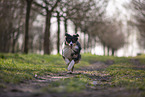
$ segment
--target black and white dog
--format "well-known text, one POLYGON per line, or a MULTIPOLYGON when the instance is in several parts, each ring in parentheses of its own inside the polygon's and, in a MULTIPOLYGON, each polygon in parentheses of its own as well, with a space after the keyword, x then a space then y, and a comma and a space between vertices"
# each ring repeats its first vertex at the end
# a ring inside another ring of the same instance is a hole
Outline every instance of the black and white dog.
POLYGON ((74 68, 74 64, 78 63, 80 61, 81 57, 80 53, 81 49, 81 46, 79 42, 78 43, 78 39, 79 35, 78 34, 72 35, 71 35, 67 33, 65 35, 65 42, 63 43, 62 54, 63 57, 65 61, 68 66, 68 68, 67 68, 70 74, 71 73, 72 73, 74 68))

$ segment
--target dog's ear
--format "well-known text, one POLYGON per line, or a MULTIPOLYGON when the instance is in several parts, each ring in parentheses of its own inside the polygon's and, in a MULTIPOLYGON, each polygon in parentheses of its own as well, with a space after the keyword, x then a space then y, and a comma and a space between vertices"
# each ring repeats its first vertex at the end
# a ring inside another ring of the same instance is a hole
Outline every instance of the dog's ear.
POLYGON ((66 37, 71 36, 70 34, 66 33, 65 34, 66 37))
POLYGON ((79 36, 78 34, 76 34, 72 36, 76 37, 80 37, 79 36))

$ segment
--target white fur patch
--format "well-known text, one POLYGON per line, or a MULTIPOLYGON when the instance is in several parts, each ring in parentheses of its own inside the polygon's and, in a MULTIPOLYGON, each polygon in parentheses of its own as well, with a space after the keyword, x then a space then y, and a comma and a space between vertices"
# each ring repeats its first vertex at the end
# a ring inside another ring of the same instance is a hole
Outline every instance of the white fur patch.
POLYGON ((75 63, 74 60, 72 60, 69 65, 68 68, 68 70, 71 70, 75 63))
POLYGON ((65 58, 66 65, 67 64, 71 63, 70 62, 69 59, 65 58))

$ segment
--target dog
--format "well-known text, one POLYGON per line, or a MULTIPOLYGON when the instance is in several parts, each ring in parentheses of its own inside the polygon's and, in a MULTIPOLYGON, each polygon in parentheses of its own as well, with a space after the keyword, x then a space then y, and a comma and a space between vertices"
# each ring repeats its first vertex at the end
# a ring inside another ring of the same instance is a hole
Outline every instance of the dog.
POLYGON ((78 34, 72 35, 71 35, 67 33, 65 35, 65 40, 62 47, 62 56, 65 61, 66 65, 68 65, 68 68, 67 68, 69 72, 68 73, 72 74, 74 67, 74 65, 78 63, 80 61, 81 57, 80 50, 81 52, 81 46, 78 40, 79 35, 78 34))

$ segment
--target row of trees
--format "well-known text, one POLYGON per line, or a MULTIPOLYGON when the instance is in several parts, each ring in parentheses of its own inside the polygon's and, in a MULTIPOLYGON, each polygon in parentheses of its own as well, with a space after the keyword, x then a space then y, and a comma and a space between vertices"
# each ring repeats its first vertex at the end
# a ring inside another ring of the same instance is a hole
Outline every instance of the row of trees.
POLYGON ((134 25, 133 26, 137 27, 139 33, 138 40, 138 44, 139 44, 141 48, 145 49, 145 1, 143 0, 132 0, 132 8, 135 12, 134 17, 135 17, 135 21, 132 21, 134 25))
POLYGON ((120 48, 125 44, 125 37, 123 33, 120 29, 122 25, 123 24, 115 20, 107 19, 106 18, 106 8, 108 4, 109 0, 0 0, 0 12, 1 10, 0 17, 0 48, 0 52, 13 52, 13 53, 19 50, 20 48, 20 52, 29 53, 27 52, 33 51, 32 49, 42 50, 43 48, 44 54, 50 54, 52 49, 51 50, 53 44, 50 37, 52 33, 51 30, 51 21, 52 17, 58 18, 57 19, 57 36, 56 34, 57 40, 57 51, 59 54, 60 50, 60 34, 62 33, 60 29, 60 22, 64 22, 65 33, 69 33, 68 30, 68 20, 72 21, 75 27, 75 33, 79 32, 84 33, 83 44, 84 52, 88 48, 96 46, 94 45, 96 44, 92 42, 94 41, 99 42, 103 45, 104 49, 104 54, 106 53, 105 50, 107 47, 108 51, 108 56, 110 51, 112 51, 112 55, 120 48), (45 19, 44 27, 45 27, 44 31, 43 32, 42 26, 38 27, 33 27, 33 23, 38 15, 42 15, 45 19), (33 43, 36 37, 37 35, 37 43, 35 44, 33 43), (22 42, 22 46, 18 45, 21 40, 22 42), (87 40, 85 35, 87 34, 88 38, 87 40))

